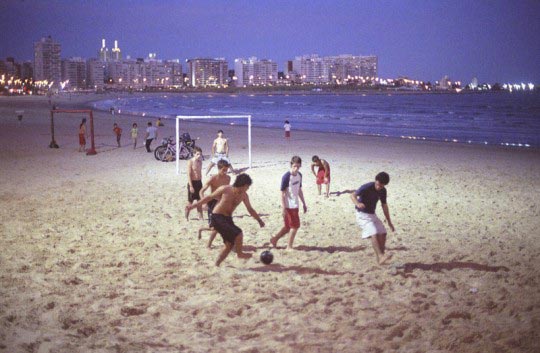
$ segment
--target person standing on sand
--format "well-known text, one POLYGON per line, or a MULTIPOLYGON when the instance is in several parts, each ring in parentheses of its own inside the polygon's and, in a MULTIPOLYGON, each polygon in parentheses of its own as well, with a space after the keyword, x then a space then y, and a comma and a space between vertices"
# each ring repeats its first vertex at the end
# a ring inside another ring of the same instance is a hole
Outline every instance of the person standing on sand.
POLYGON ((391 230, 395 231, 394 227, 391 221, 387 201, 386 185, 388 185, 390 178, 386 172, 379 172, 375 178, 375 182, 367 183, 363 185, 353 193, 351 195, 351 199, 355 206, 357 223, 362 229, 362 239, 371 238, 371 242, 375 252, 377 261, 379 265, 387 263, 393 255, 385 252, 385 248, 387 232, 381 220, 376 216, 375 211, 377 203, 380 200, 385 217, 391 230))
POLYGON ((299 199, 302 201, 304 214, 307 212, 307 208, 302 189, 302 175, 299 171, 302 162, 300 156, 293 156, 290 163, 290 170, 283 175, 281 185, 281 200, 283 211, 284 226, 282 228, 275 236, 271 237, 270 242, 273 247, 277 247, 278 240, 286 234, 289 233, 288 249, 293 249, 293 243, 297 232, 300 226, 299 213, 299 199))
POLYGON ((153 140, 157 138, 157 128, 153 126, 151 122, 148 122, 145 137, 145 144, 147 152, 152 152, 150 146, 153 140))
POLYGON ((291 133, 291 125, 288 120, 285 120, 284 127, 285 133, 285 137, 287 141, 290 141, 291 133))
MULTIPOLYGON (((220 160, 217 164, 218 174, 214 175, 207 181, 203 187, 200 192, 200 198, 203 199, 205 191, 209 188, 211 189, 211 193, 215 192, 220 186, 226 185, 230 185, 231 177, 227 173, 229 166, 228 162, 224 160, 220 160)), ((211 248, 213 241, 218 232, 212 227, 211 221, 213 210, 219 199, 214 199, 208 202, 208 227, 201 227, 198 232, 198 239, 201 239, 201 235, 203 231, 207 230, 212 231, 208 242, 207 248, 211 248)))
POLYGON ((81 124, 80 124, 78 133, 79 137, 79 152, 84 152, 85 150, 87 133, 86 130, 86 118, 83 118, 81 124))
POLYGON ((313 174, 316 178, 316 182, 318 190, 318 194, 321 195, 321 188, 322 184, 326 184, 326 190, 325 197, 327 198, 329 197, 330 177, 330 168, 329 163, 325 160, 319 158, 316 154, 312 158, 311 170, 313 174), (315 167, 319 167, 317 173, 315 173, 315 167))
POLYGON ((223 239, 224 245, 216 261, 216 266, 220 265, 234 247, 238 258, 248 259, 252 255, 243 252, 243 231, 233 223, 232 215, 238 205, 243 202, 250 215, 257 220, 261 228, 266 225, 262 220, 257 212, 251 206, 247 192, 253 182, 248 174, 239 174, 236 178, 232 186, 228 185, 221 186, 215 191, 198 202, 194 204, 186 206, 186 214, 190 210, 196 207, 200 207, 206 203, 214 199, 219 199, 219 200, 213 211, 212 218, 212 226, 216 229, 223 239))
MULTIPOLYGON (((187 184, 188 198, 188 203, 186 207, 190 205, 195 201, 200 200, 200 192, 202 188, 202 149, 196 145, 194 148, 194 154, 192 158, 188 161, 187 166, 188 186, 187 184)), ((198 214, 199 216, 199 220, 203 220, 202 205, 197 207, 198 214)), ((186 219, 188 219, 189 213, 188 211, 186 214, 186 219)))
POLYGON ((113 125, 113 131, 116 137, 117 145, 119 147, 121 147, 121 142, 120 144, 121 139, 122 129, 117 125, 119 124, 115 123, 113 125))
POLYGON ((228 162, 230 170, 234 173, 234 170, 232 166, 228 157, 229 153, 229 147, 228 140, 223 137, 223 130, 218 130, 217 134, 217 138, 214 140, 211 151, 213 157, 207 169, 206 174, 207 175, 213 167, 220 160, 224 160, 228 162))
POLYGON ((133 141, 133 149, 136 149, 138 134, 138 127, 137 123, 133 123, 131 131, 131 137, 133 141))

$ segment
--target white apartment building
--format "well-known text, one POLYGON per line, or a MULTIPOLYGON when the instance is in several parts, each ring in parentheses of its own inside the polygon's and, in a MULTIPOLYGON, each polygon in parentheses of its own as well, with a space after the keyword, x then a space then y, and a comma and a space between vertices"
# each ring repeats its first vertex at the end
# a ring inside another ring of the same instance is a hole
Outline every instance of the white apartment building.
POLYGON ((240 58, 236 59, 234 64, 236 80, 236 86, 241 87, 263 85, 270 85, 275 84, 278 78, 278 72, 277 63, 266 59, 258 60, 256 57, 252 57, 248 59, 240 58))
POLYGON ((300 83, 321 84, 329 83, 342 84, 352 80, 356 80, 369 79, 377 77, 378 63, 377 56, 355 56, 348 54, 334 56, 320 57, 315 54, 296 57, 292 62, 292 72, 290 66, 285 72, 290 76, 299 79, 300 83))
POLYGON ((54 85, 59 85, 61 78, 61 45, 55 41, 50 37, 43 38, 39 41, 34 43, 34 77, 35 81, 41 81, 45 80, 56 83, 54 85))
POLYGON ((105 69, 106 67, 104 62, 98 59, 90 59, 86 61, 87 77, 86 76, 87 83, 87 88, 98 90, 103 90, 104 86, 105 74, 105 69))
POLYGON ((65 89, 85 89, 87 85, 87 74, 86 61, 79 57, 72 57, 74 58, 65 59, 61 61, 62 82, 67 82, 65 89))
POLYGON ((226 60, 222 58, 213 59, 203 58, 195 58, 186 60, 188 66, 189 84, 193 87, 207 87, 212 86, 216 87, 225 86, 228 84, 228 64, 226 60))

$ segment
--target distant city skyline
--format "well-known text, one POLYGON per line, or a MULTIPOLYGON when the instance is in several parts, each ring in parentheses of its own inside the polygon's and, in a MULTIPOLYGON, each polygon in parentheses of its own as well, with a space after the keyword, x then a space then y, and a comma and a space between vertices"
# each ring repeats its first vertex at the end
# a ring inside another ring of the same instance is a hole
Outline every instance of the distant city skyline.
POLYGON ((279 1, 171 1, 134 1, 122 0, 106 3, 94 0, 76 1, 3 0, 0 4, 0 60, 10 56, 19 61, 33 60, 33 43, 50 34, 62 47, 62 57, 95 58, 104 38, 110 50, 117 39, 123 56, 147 57, 149 53, 156 53, 159 59, 185 59, 203 57, 213 58, 224 57, 233 68, 234 59, 255 56, 262 59, 270 59, 278 64, 279 71, 283 71, 285 62, 301 55, 312 54, 327 56, 344 54, 361 55, 376 55, 379 59, 379 77, 407 76, 418 79, 435 81, 446 75, 452 79, 468 83, 476 76, 480 82, 508 82, 523 81, 540 83, 540 41, 537 36, 540 31, 540 1, 476 1, 353 1, 345 0, 333 2, 315 0, 279 1))

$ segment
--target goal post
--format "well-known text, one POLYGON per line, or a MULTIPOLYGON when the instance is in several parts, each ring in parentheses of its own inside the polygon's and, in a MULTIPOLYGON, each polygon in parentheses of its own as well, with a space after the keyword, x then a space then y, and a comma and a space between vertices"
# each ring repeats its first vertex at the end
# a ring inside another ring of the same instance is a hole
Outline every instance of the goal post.
POLYGON ((180 120, 192 120, 215 119, 241 119, 245 118, 248 122, 248 168, 252 167, 251 127, 251 115, 231 115, 201 116, 197 116, 177 115, 176 118, 176 173, 179 174, 179 155, 180 151, 179 147, 180 139, 180 120))
POLYGON ((90 131, 91 147, 87 150, 86 155, 96 155, 97 153, 95 148, 94 133, 93 114, 92 110, 86 109, 82 110, 64 109, 53 109, 50 111, 51 121, 51 142, 49 145, 50 148, 59 148, 59 147, 55 140, 54 127, 54 114, 61 113, 87 113, 89 116, 90 131))

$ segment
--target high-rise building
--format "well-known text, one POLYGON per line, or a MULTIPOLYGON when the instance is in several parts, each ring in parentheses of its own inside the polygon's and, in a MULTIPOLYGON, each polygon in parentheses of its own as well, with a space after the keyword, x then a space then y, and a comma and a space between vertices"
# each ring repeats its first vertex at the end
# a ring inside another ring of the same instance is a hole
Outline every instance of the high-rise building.
POLYGON ((100 60, 92 58, 92 59, 87 60, 86 66, 87 70, 87 88, 93 89, 99 91, 103 90, 104 86, 105 72, 105 63, 100 60))
POLYGON ((118 46, 118 42, 116 39, 114 42, 114 47, 111 51, 111 56, 110 54, 111 60, 116 61, 122 60, 122 54, 120 49, 118 46))
POLYGON ((277 80, 277 63, 266 59, 258 60, 255 56, 248 59, 243 59, 241 58, 235 59, 235 75, 237 78, 237 86, 242 87, 242 86, 263 85, 274 84, 277 80))
POLYGON ((360 65, 361 69, 360 76, 364 77, 365 78, 369 77, 370 78, 377 78, 378 76, 378 57, 373 55, 369 55, 371 56, 361 56, 360 59, 360 65))
POLYGON ((293 60, 293 72, 300 76, 303 83, 318 84, 325 83, 329 82, 329 73, 328 66, 323 59, 316 54, 308 55, 297 57, 293 60))
POLYGON ((105 39, 102 39, 102 46, 98 51, 98 59, 104 62, 106 62, 110 60, 110 54, 108 48, 106 47, 106 43, 105 39))
POLYGON ((21 64, 21 79, 25 80, 28 79, 33 79, 34 76, 33 71, 33 64, 31 61, 27 61, 21 64))
POLYGON ((60 44, 56 42, 49 36, 43 38, 34 44, 34 79, 37 81, 41 81, 46 80, 50 82, 54 82, 55 85, 59 85, 61 78, 61 48, 60 44))
POLYGON ((62 60, 62 81, 67 83, 66 89, 85 89, 87 85, 87 72, 86 61, 79 57, 70 58, 62 60))
POLYGON ((228 68, 228 64, 226 60, 222 58, 215 59, 201 58, 187 59, 189 79, 189 84, 193 87, 202 87, 213 86, 218 87, 227 85, 228 68))

